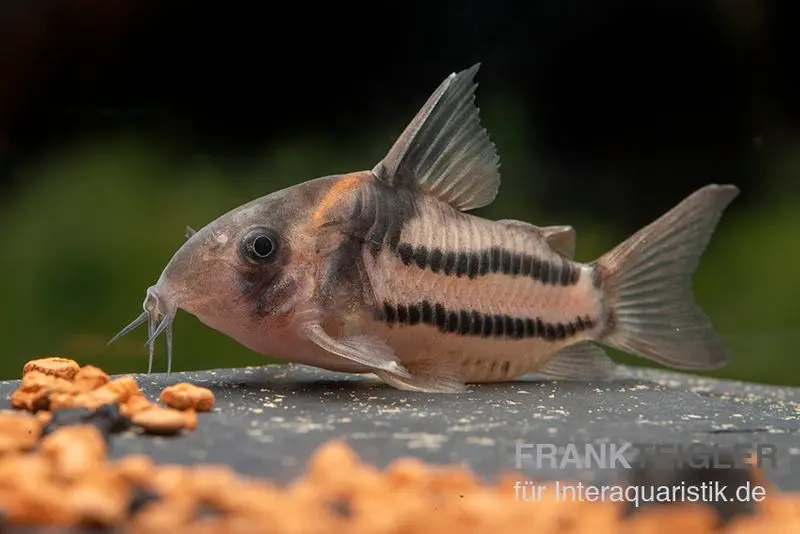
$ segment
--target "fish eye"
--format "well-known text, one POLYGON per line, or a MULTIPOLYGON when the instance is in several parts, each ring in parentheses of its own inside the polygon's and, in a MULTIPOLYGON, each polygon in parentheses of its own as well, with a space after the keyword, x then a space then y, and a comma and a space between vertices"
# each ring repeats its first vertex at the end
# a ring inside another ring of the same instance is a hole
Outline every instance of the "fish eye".
POLYGON ((275 233, 265 228, 256 228, 247 233, 241 242, 240 251, 243 258, 250 263, 255 264, 262 264, 272 260, 276 255, 278 248, 278 239, 275 233))

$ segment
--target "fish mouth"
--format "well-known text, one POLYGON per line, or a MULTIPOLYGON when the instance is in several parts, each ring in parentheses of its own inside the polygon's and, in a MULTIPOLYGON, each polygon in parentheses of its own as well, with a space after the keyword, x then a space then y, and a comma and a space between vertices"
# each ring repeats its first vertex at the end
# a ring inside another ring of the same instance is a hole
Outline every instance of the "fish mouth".
POLYGON ((147 321, 148 325, 148 339, 145 344, 149 348, 148 369, 147 374, 151 374, 153 365, 155 341, 162 333, 166 332, 167 356, 167 374, 171 374, 173 346, 173 323, 178 308, 166 298, 158 292, 158 287, 155 285, 148 288, 142 306, 144 311, 126 326, 109 341, 109 345, 147 321))

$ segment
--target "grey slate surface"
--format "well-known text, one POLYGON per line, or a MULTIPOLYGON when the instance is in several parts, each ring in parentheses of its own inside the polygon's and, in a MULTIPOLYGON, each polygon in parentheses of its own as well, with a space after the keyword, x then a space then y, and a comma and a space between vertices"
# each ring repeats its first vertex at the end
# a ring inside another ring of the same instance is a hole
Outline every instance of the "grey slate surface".
MULTIPOLYGON (((415 456, 429 462, 444 464, 465 462, 489 481, 497 474, 514 468, 515 442, 561 445, 591 443, 686 443, 695 440, 707 443, 774 444, 778 450, 778 466, 766 472, 767 477, 784 490, 800 490, 800 388, 782 388, 700 378, 684 374, 620 367, 618 376, 607 382, 588 383, 543 381, 535 378, 500 385, 475 385, 465 394, 435 395, 394 390, 370 377, 332 373, 294 365, 135 376, 147 395, 154 400, 164 386, 185 380, 214 390, 218 405, 212 413, 198 415, 198 429, 178 437, 139 436, 129 431, 112 438, 112 458, 135 452, 147 453, 160 462, 186 464, 207 462, 227 464, 244 474, 286 482, 303 472, 306 460, 319 445, 332 438, 345 439, 364 460, 382 466, 401 456, 415 456)), ((607 470, 552 469, 544 465, 542 470, 522 469, 527 478, 581 480, 594 483, 612 483, 626 474, 607 470)), ((0 382, 0 393, 5 399, 17 387, 18 381, 0 382)))

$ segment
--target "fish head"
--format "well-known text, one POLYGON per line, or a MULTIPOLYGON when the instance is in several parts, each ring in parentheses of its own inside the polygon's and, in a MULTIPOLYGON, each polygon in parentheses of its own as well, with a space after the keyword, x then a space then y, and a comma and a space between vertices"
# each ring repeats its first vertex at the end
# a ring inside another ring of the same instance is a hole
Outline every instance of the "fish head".
POLYGON ((274 293, 285 283, 283 279, 291 264, 293 245, 297 240, 294 230, 294 214, 287 209, 284 192, 263 198, 231 211, 202 228, 188 239, 174 254, 163 270, 151 292, 164 301, 164 314, 175 308, 182 309, 202 319, 242 312, 246 309, 266 316, 281 308, 281 296, 274 293))
POLYGON ((147 372, 152 370, 153 343, 162 332, 166 332, 168 371, 172 368, 172 325, 177 311, 181 309, 195 316, 205 324, 240 341, 248 337, 269 335, 270 330, 285 328, 296 308, 313 295, 319 236, 308 229, 308 224, 316 199, 333 177, 326 177, 297 185, 257 199, 231 210, 190 235, 172 256, 155 284, 148 288, 143 303, 143 313, 116 335, 110 343, 147 321, 149 325, 150 360, 147 372))

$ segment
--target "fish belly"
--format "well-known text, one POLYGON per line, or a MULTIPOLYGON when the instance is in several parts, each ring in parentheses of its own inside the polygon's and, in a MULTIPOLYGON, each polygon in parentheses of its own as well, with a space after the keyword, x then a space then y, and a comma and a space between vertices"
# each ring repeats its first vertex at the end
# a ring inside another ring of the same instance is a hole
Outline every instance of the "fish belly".
POLYGON ((441 333, 434 327, 415 325, 399 325, 389 327, 382 323, 374 322, 369 329, 376 335, 385 340, 393 348, 401 363, 412 371, 419 370, 441 371, 450 374, 455 374, 467 382, 502 382, 533 372, 561 348, 575 341, 561 341, 551 342, 540 340, 498 340, 486 338, 468 338, 453 334, 441 333))

